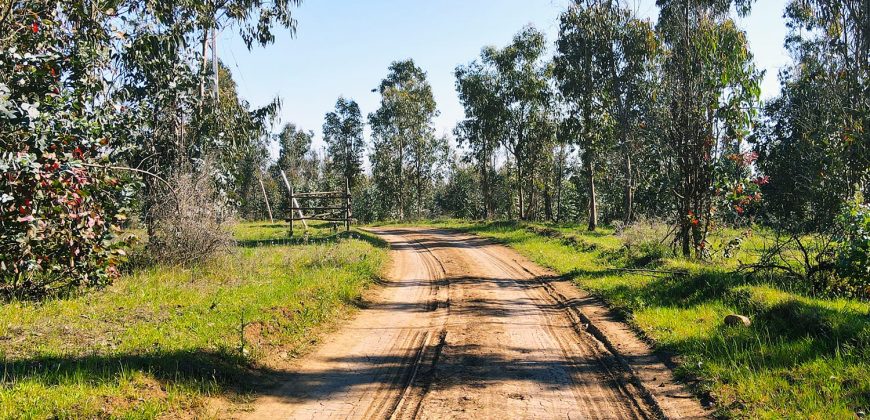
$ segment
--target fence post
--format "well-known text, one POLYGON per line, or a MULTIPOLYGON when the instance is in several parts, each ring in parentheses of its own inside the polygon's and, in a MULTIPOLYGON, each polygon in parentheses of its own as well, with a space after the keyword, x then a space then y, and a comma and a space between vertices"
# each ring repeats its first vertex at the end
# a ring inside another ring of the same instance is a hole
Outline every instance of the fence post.
POLYGON ((264 185, 262 179, 262 177, 258 175, 258 178, 264 198, 266 206, 270 220, 270 223, 274 224, 274 221, 273 216, 269 202, 264 185))

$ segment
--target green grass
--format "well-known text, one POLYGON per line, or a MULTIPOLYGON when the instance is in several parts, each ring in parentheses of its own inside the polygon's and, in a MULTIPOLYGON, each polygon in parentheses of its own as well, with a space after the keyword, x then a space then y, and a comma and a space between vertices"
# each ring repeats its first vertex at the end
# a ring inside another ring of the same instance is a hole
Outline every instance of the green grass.
POLYGON ((0 308, 0 360, 4 364, 0 384, 0 418, 90 418, 94 417, 153 418, 161 416, 203 415, 205 396, 238 397, 270 380, 270 373, 285 360, 309 348, 321 328, 351 312, 364 288, 379 275, 387 252, 368 234, 334 235, 328 227, 314 227, 309 237, 287 241, 285 227, 263 223, 244 223, 233 229, 239 245, 232 253, 198 267, 188 268, 161 266, 144 269, 125 276, 106 289, 42 302, 9 302, 0 308))
MULTIPOLYGON (((651 267, 663 271, 680 271, 688 274, 674 275, 618 271, 627 262, 615 257, 622 247, 621 239, 606 228, 591 234, 580 226, 501 223, 476 224, 462 221, 446 220, 431 223, 435 226, 457 228, 495 239, 514 248, 534 261, 572 278, 582 288, 599 296, 663 352, 674 355, 679 364, 678 375, 691 383, 698 394, 716 401, 716 414, 723 417, 764 418, 851 418, 870 409, 870 304, 852 300, 814 298, 796 293, 801 287, 735 273, 738 260, 749 261, 766 239, 760 233, 749 237, 734 257, 706 263, 670 257, 656 261, 651 267), (749 328, 724 326, 723 317, 732 313, 747 315, 754 321, 749 328)), ((727 230, 718 233, 714 241, 725 242, 740 232, 727 230)))

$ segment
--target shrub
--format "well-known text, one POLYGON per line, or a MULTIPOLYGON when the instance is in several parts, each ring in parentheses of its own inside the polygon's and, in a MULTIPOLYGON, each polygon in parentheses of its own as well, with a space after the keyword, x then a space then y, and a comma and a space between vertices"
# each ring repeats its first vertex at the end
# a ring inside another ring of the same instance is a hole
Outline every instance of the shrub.
POLYGON ((226 199, 216 192, 209 164, 205 164, 201 169, 177 173, 169 181, 173 189, 165 191, 159 205, 152 209, 153 230, 149 239, 149 249, 152 256, 159 262, 187 265, 207 260, 228 250, 232 243, 232 235, 228 227, 231 211, 226 199))
POLYGON ((847 204, 837 218, 837 224, 839 228, 839 232, 836 249, 836 260, 837 273, 841 278, 835 285, 839 292, 843 294, 867 298, 870 297, 870 205, 863 203, 863 199, 860 195, 847 204))
MULTIPOLYGON (((118 238, 132 192, 127 183, 103 167, 103 163, 111 160, 119 153, 118 140, 113 134, 118 126, 112 104, 100 94, 101 86, 88 77, 102 72, 93 70, 109 58, 104 50, 86 48, 71 41, 75 25, 63 25, 56 21, 57 15, 37 2, 21 2, 4 17, 0 42, 0 295, 6 297, 35 298, 55 291, 105 284, 118 274, 117 265, 124 257, 123 242, 118 238)), ((84 43, 99 38, 95 29, 84 43)), ((86 18, 73 14, 65 17, 70 20, 86 18)))
POLYGON ((621 260, 628 265, 639 267, 651 265, 673 253, 666 243, 670 232, 667 224, 654 220, 642 219, 628 225, 619 226, 617 230, 617 236, 621 239, 623 246, 620 250, 610 256, 610 260, 621 260))

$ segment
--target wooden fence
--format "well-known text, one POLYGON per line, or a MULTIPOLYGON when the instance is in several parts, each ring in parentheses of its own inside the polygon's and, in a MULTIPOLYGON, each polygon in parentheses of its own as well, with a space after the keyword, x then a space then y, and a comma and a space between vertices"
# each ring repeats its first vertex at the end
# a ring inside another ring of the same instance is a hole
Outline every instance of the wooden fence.
POLYGON ((345 179, 344 191, 310 192, 294 192, 293 188, 282 170, 281 174, 289 194, 289 200, 291 205, 290 214, 286 219, 289 223, 291 237, 294 233, 294 221, 301 221, 307 231, 308 228, 307 221, 312 220, 326 221, 336 223, 340 222, 344 224, 345 231, 349 231, 352 220, 351 199, 349 184, 349 180, 345 179), (316 203, 311 205, 302 205, 301 202, 316 203))

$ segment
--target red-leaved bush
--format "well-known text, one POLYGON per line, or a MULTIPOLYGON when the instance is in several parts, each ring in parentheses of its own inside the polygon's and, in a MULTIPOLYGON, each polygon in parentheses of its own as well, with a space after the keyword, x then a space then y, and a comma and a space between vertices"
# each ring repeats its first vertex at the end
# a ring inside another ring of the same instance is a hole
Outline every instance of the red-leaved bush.
POLYGON ((101 94, 100 85, 94 82, 99 76, 97 65, 105 59, 101 50, 79 48, 94 42, 93 33, 83 45, 77 45, 72 15, 58 16, 57 9, 43 8, 40 2, 23 2, 0 28, 3 34, 0 40, 0 296, 28 298, 77 287, 105 284, 118 274, 117 264, 125 257, 119 235, 132 191, 129 185, 104 166, 118 154, 114 137, 116 109, 101 94), (39 16, 38 24, 33 21, 33 15, 39 16))

